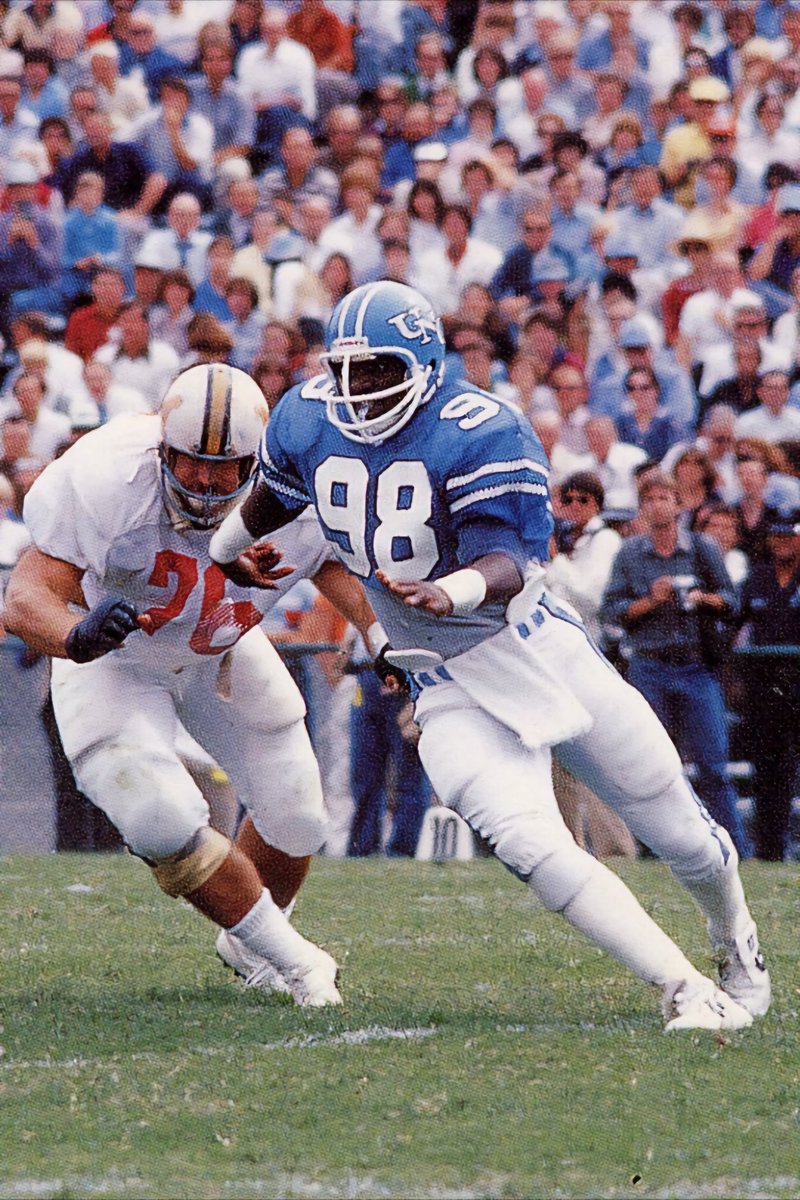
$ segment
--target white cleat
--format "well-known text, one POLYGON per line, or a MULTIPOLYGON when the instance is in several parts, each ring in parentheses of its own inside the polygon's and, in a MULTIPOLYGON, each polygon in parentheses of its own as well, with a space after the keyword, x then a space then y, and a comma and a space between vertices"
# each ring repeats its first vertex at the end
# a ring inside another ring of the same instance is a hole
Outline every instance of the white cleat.
POLYGON ((749 928, 738 938, 724 944, 720 947, 721 957, 719 969, 720 987, 741 1006, 754 1016, 763 1016, 768 1012, 771 1000, 771 985, 769 973, 759 947, 755 924, 751 924, 749 928))
POLYGON ((284 977, 270 961, 250 951, 239 938, 222 928, 216 939, 216 952, 225 964, 233 969, 235 973, 243 978, 248 986, 256 987, 266 993, 290 994, 290 988, 284 977))
POLYGON ((338 966, 333 957, 320 948, 317 948, 312 962, 304 967, 297 968, 285 977, 289 989, 297 1004, 303 1007, 316 1008, 343 1004, 342 997, 337 988, 338 966))
POLYGON ((718 1030, 735 1030, 749 1027, 753 1021, 752 1014, 714 984, 712 980, 699 976, 694 980, 668 984, 664 991, 663 1010, 666 1023, 665 1032, 699 1029, 718 1030))

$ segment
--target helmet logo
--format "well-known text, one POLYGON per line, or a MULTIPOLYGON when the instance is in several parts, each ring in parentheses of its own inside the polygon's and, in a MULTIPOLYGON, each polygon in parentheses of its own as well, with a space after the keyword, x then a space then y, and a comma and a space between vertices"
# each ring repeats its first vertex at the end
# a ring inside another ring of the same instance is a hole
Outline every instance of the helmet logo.
POLYGON ((414 307, 387 320, 389 324, 396 327, 401 336, 408 340, 421 339, 421 345, 425 345, 432 341, 434 336, 439 336, 438 320, 425 317, 419 307, 414 307))

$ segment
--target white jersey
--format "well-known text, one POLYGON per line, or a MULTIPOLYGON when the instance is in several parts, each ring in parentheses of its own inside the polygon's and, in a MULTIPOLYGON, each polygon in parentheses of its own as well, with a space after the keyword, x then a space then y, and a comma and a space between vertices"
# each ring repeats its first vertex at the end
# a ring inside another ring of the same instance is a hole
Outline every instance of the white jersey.
POLYGON ((270 537, 294 571, 270 590, 237 587, 210 559, 208 549, 212 531, 174 528, 163 502, 158 449, 162 432, 158 415, 127 415, 116 418, 80 439, 68 452, 45 469, 25 500, 24 518, 35 545, 44 553, 83 569, 83 590, 90 609, 108 595, 122 595, 150 617, 151 633, 136 631, 113 656, 135 670, 169 675, 198 660, 198 656, 216 656, 235 645, 298 580, 314 575, 331 554, 312 509, 307 511, 270 537))

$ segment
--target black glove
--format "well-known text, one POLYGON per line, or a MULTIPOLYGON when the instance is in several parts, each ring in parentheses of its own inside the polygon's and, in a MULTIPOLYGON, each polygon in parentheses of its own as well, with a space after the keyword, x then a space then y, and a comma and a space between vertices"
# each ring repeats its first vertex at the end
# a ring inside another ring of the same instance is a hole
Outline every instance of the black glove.
POLYGON ((101 657, 120 646, 128 635, 139 628, 136 609, 132 603, 120 596, 110 596, 103 600, 71 630, 66 639, 66 650, 68 658, 79 663, 85 663, 101 657))
POLYGON ((388 642, 375 658, 373 665, 376 674, 383 684, 387 684, 389 678, 394 678, 400 686, 400 691, 409 696, 412 691, 412 679, 409 673, 387 661, 384 655, 392 647, 388 642))

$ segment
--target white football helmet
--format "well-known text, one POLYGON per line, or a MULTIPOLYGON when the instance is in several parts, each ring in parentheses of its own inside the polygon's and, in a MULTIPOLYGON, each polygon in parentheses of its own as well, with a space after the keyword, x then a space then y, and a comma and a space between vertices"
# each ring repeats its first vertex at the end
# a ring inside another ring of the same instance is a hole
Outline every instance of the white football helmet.
POLYGON ((233 509, 244 491, 253 483, 257 469, 257 449, 270 412, 259 387, 249 375, 224 363, 193 366, 180 374, 169 387, 161 407, 162 436, 160 450, 163 492, 166 506, 172 517, 200 529, 214 528, 233 509), (238 482, 235 489, 220 492, 209 478, 198 491, 181 483, 174 473, 179 454, 199 463, 213 464, 232 461, 238 463, 238 482))

